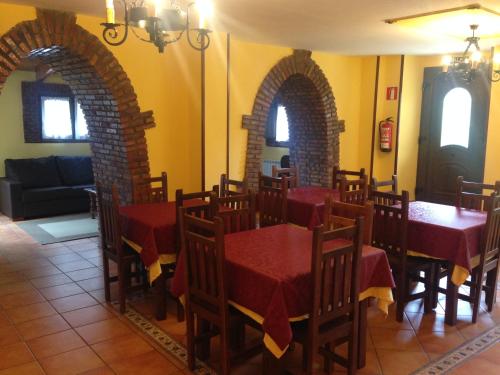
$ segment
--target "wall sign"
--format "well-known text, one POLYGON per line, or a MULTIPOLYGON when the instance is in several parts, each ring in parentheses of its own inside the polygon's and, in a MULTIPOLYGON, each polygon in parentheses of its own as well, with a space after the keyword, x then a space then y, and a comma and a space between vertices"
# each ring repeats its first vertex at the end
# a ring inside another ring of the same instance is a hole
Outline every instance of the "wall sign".
POLYGON ((398 87, 387 87, 386 96, 386 100, 397 100, 398 96, 398 87))

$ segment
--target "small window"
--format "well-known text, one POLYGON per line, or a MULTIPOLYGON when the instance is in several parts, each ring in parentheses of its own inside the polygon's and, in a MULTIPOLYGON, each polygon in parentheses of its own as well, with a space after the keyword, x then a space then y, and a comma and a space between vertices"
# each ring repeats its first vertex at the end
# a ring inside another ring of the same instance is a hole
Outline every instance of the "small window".
POLYGON ((42 96, 40 102, 41 107, 42 129, 42 139, 49 141, 81 141, 88 140, 89 136, 87 126, 83 112, 78 102, 73 97, 56 97, 42 96))
POLYGON ((469 137, 471 117, 471 103, 472 99, 470 94, 465 88, 454 88, 447 93, 443 101, 442 123, 441 132, 441 147, 452 145, 456 145, 468 148, 469 144, 469 137))
POLYGON ((266 132, 266 145, 273 147, 289 147, 289 126, 287 112, 285 106, 281 105, 276 100, 271 107, 269 115, 267 127, 266 132))

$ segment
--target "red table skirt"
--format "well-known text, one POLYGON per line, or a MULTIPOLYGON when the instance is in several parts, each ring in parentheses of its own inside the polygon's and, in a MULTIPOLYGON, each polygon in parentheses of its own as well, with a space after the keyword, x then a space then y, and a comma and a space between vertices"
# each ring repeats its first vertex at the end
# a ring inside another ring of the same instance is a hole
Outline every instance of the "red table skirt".
POLYGON ((302 187, 290 189, 287 196, 287 211, 288 221, 297 225, 306 227, 311 230, 316 226, 322 224, 324 212, 324 203, 327 196, 332 195, 334 200, 339 200, 339 191, 334 189, 319 187, 312 187, 302 187))
MULTIPOLYGON (((292 225, 279 225, 260 229, 225 235, 225 250, 228 297, 231 302, 258 316, 265 332, 280 349, 285 351, 292 338, 290 320, 300 319, 309 313, 312 299, 311 282, 312 232, 292 225)), ((370 288, 393 288, 394 283, 385 251, 364 245, 362 257, 360 291, 365 291, 370 288)), ((181 252, 171 289, 173 295, 180 296, 185 292, 184 276, 184 260, 181 252)))

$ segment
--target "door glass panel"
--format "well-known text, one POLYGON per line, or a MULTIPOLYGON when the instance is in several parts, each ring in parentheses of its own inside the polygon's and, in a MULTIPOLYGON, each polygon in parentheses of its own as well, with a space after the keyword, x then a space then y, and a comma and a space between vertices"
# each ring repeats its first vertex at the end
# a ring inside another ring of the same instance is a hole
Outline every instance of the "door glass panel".
POLYGON ((469 144, 469 136, 471 121, 471 95, 465 88, 454 88, 447 93, 444 98, 443 103, 441 134, 441 141, 440 146, 443 147, 449 145, 459 145, 468 148, 469 144))

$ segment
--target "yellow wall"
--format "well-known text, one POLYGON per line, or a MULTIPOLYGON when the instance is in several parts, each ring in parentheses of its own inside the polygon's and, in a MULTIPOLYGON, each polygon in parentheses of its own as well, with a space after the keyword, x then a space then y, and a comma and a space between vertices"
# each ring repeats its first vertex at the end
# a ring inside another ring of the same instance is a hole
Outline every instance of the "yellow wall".
MULTIPOLYGON (((500 82, 492 83, 492 87, 490 103, 490 111, 488 128, 487 141, 485 164, 485 170, 484 181, 491 183, 494 181, 500 180, 500 105, 500 82)), ((496 52, 498 53, 500 48, 496 46, 496 52)))
MULTIPOLYGON (((4 160, 8 158, 25 158, 40 157, 52 155, 90 155, 90 148, 88 143, 76 143, 72 144, 66 143, 24 143, 23 115, 22 98, 21 81, 35 81, 35 72, 15 71, 7 80, 0 96, 0 111, 1 115, 0 122, 2 129, 0 140, 0 176, 5 176, 4 164, 4 160)), ((63 83, 62 79, 52 76, 44 81, 48 83, 63 83)))

